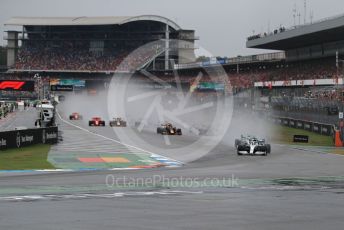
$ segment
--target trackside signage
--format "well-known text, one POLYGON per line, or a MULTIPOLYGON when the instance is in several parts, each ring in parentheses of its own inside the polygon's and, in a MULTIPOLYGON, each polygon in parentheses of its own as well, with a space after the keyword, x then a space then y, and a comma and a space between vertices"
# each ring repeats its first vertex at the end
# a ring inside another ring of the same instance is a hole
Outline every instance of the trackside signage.
POLYGON ((304 80, 295 80, 277 81, 257 82, 254 83, 254 86, 257 87, 261 87, 266 88, 270 86, 271 87, 282 87, 307 86, 320 86, 337 85, 341 85, 343 84, 343 80, 342 78, 336 79, 330 78, 332 79, 324 79, 304 80))
POLYGON ((28 91, 33 92, 34 90, 34 81, 28 81, 10 80, 0 80, 0 90, 3 91, 28 91))
POLYGON ((293 142, 300 143, 308 143, 309 141, 309 136, 305 135, 294 135, 293 140, 293 142))
POLYGON ((30 129, 22 130, 8 131, 4 132, 0 132, 0 148, 1 150, 13 148, 18 148, 28 146, 35 144, 53 144, 57 143, 58 139, 58 128, 56 127, 50 127, 48 128, 30 129))
POLYGON ((74 88, 73 85, 52 85, 51 87, 51 91, 73 91, 74 88))

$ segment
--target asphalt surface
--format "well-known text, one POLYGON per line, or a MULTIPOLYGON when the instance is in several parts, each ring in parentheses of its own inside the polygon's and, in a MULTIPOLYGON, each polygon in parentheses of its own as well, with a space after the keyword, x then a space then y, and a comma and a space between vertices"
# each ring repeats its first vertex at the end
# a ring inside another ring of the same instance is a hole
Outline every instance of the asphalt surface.
POLYGON ((165 196, 154 196, 124 197, 108 199, 95 198, 91 199, 52 201, 1 203, 1 229, 124 229, 260 229, 343 229, 342 211, 344 207, 342 193, 317 191, 248 191, 236 190, 231 191, 197 194, 188 194, 165 196))
POLYGON ((7 117, 0 119, 0 131, 6 131, 13 130, 18 127, 34 128, 34 122, 37 116, 36 109, 32 107, 31 107, 21 110, 19 109, 13 112, 8 114, 7 117))
MULTIPOLYGON (((344 205, 344 156, 296 149, 287 146, 273 145, 271 156, 237 156, 233 146, 234 138, 242 132, 256 132, 269 138, 269 130, 258 120, 240 114, 234 117, 228 132, 217 146, 205 154, 198 155, 192 152, 178 152, 186 146, 199 138, 191 135, 171 137, 170 145, 166 145, 164 138, 150 130, 135 133, 139 138, 135 146, 148 151, 155 150, 150 146, 157 146, 161 149, 166 149, 156 154, 183 162, 183 167, 117 171, 98 171, 39 173, 12 173, 0 174, 0 229, 187 229, 341 229, 344 223, 342 212, 344 205)), ((62 125, 62 121, 58 121, 61 127, 68 127, 83 136, 83 128, 100 137, 122 141, 110 127, 101 128, 89 128, 85 122, 73 122, 78 127, 62 125)), ((62 111, 62 117, 68 115, 62 111)))

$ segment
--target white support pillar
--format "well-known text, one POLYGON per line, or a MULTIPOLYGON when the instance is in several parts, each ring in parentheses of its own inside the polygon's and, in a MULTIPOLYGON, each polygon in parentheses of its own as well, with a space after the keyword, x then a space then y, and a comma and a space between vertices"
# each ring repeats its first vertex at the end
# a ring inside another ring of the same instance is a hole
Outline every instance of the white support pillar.
POLYGON ((19 32, 17 31, 8 31, 7 34, 7 65, 9 68, 14 66, 15 64, 18 48, 19 48, 18 43, 19 39, 18 41, 19 32))
POLYGON ((169 68, 169 44, 170 46, 169 42, 170 44, 169 39, 169 26, 170 25, 166 24, 165 37, 165 70, 168 70, 169 68))

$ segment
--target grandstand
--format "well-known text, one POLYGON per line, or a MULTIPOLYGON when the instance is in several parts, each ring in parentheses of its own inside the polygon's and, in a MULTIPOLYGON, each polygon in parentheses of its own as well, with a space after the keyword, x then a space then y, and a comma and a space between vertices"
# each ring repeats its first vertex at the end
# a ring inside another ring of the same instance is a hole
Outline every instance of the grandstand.
POLYGON ((246 45, 248 48, 271 49, 282 51, 285 55, 284 59, 267 68, 267 72, 261 71, 261 77, 253 78, 254 86, 258 89, 255 96, 270 96, 271 105, 274 107, 276 113, 281 116, 287 116, 300 119, 302 117, 309 120, 334 124, 338 125, 338 112, 343 110, 344 95, 343 80, 343 62, 342 58, 344 53, 344 15, 334 17, 325 19, 310 24, 289 28, 282 28, 271 33, 259 34, 248 38, 246 45))
POLYGON ((215 59, 210 61, 174 65, 180 75, 184 76, 184 80, 192 82, 199 71, 216 66, 222 66, 225 70, 234 94, 240 93, 246 97, 256 108, 260 106, 273 108, 275 113, 281 116, 288 116, 298 119, 303 118, 315 121, 337 124, 338 120, 338 112, 343 109, 344 95, 343 81, 344 63, 342 59, 344 52, 344 15, 301 26, 290 28, 281 28, 271 33, 260 34, 248 37, 246 45, 249 48, 270 49, 278 50, 278 52, 246 56, 241 56, 224 59, 215 59))
POLYGON ((7 51, 6 47, 4 47, 0 46, 0 73, 7 71, 7 61, 6 57, 7 55, 7 51))
POLYGON ((227 73, 231 82, 234 92, 238 92, 255 87, 263 88, 272 90, 283 87, 300 87, 305 88, 315 86, 335 86, 342 82, 344 67, 342 58, 344 53, 344 16, 342 15, 305 25, 289 28, 280 28, 271 33, 266 33, 254 35, 247 38, 246 46, 250 48, 269 49, 278 50, 278 52, 246 56, 241 56, 225 59, 220 59, 207 62, 192 63, 176 65, 175 68, 183 72, 219 65, 223 66, 227 73))
POLYGON ((7 41, 7 72, 1 77, 11 79, 32 79, 36 73, 42 78, 46 88, 50 81, 56 82, 62 79, 76 81, 85 80, 83 87, 89 90, 103 89, 110 80, 114 72, 119 72, 130 75, 142 69, 149 69, 153 71, 170 71, 174 64, 181 64, 195 61, 194 43, 197 38, 194 30, 185 30, 171 20, 161 16, 153 15, 143 15, 131 17, 127 16, 99 17, 14 17, 5 22, 5 26, 12 26, 5 37, 7 41), (143 46, 152 42, 155 43, 151 46, 143 46), (134 56, 129 54, 135 51, 134 56), (15 31, 12 28, 19 28, 15 31))
POLYGON ((319 58, 332 57, 336 56, 336 52, 344 53, 344 15, 326 19, 325 19, 312 23, 287 29, 283 28, 271 33, 265 33, 249 37, 246 44, 248 48, 270 49, 277 50, 282 50, 286 52, 286 59, 289 61, 306 60, 319 58))
POLYGON ((68 72, 79 73, 83 72, 102 73, 111 73, 116 71, 122 60, 131 52, 137 48, 152 41, 163 40, 160 47, 154 47, 154 50, 145 50, 138 56, 130 61, 128 68, 119 70, 126 72, 136 72, 135 62, 144 60, 147 65, 154 63, 154 68, 166 70, 170 69, 170 60, 177 64, 195 60, 193 44, 196 38, 193 30, 184 30, 174 22, 164 17, 152 15, 132 17, 80 17, 46 18, 20 17, 12 18, 5 23, 6 26, 19 26, 23 29, 16 31, 7 31, 8 51, 7 62, 11 72, 68 72), (171 46, 178 46, 177 52, 169 51, 171 46), (178 45, 171 42, 178 39, 178 45))
MULTIPOLYGON (((86 79, 86 87, 96 88, 103 87, 105 81, 109 81, 112 72, 136 73, 137 79, 145 79, 140 77, 139 70, 144 69, 167 82, 174 82, 173 70, 178 72, 180 80, 185 84, 185 88, 190 88, 200 71, 204 74, 203 82, 208 82, 211 74, 211 67, 222 66, 226 72, 233 93, 239 93, 255 87, 259 89, 252 98, 266 95, 277 96, 281 94, 281 89, 290 88, 294 90, 293 95, 303 96, 310 88, 317 86, 324 87, 335 87, 342 83, 343 62, 341 58, 344 48, 344 16, 336 17, 306 25, 292 28, 281 28, 272 33, 261 34, 248 37, 246 45, 249 48, 272 49, 279 50, 279 52, 224 59, 212 58, 208 61, 195 63, 194 43, 197 38, 193 30, 185 30, 169 19, 159 16, 147 15, 149 16, 125 17, 31 18, 12 18, 4 24, 11 26, 20 26, 22 30, 14 31, 7 31, 8 51, 7 60, 10 76, 19 77, 40 73, 44 77, 63 79, 86 79), (137 55, 126 65, 118 66, 130 52, 143 45, 158 40, 164 41, 152 50, 148 49, 137 55), (144 62, 139 66, 135 65, 137 61, 144 62), (173 43, 172 39, 178 39, 178 44, 173 43)), ((341 90, 337 89, 337 95, 341 95, 341 90)), ((341 96, 335 96, 336 100, 341 100, 341 96)))
POLYGON ((271 49, 279 50, 285 52, 285 58, 282 62, 276 63, 276 67, 269 70, 270 77, 264 76, 256 86, 259 87, 264 86, 264 81, 271 81, 272 86, 295 87, 334 85, 340 83, 343 76, 343 62, 341 58, 344 52, 344 15, 339 16, 296 27, 279 29, 272 33, 266 33, 248 37, 246 45, 248 48, 271 49), (312 84, 303 84, 306 82, 300 80, 311 80, 312 84))

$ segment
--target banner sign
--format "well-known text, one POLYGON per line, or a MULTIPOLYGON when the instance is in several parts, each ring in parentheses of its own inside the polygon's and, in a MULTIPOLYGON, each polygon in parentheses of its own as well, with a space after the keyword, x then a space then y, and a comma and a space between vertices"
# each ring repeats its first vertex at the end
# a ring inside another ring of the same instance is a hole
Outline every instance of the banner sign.
POLYGON ((309 136, 303 135, 294 135, 293 140, 293 142, 298 143, 308 143, 309 141, 309 136))
POLYGON ((197 90, 200 91, 224 91, 225 89, 225 85, 222 83, 206 82, 200 82, 196 87, 197 90))
POLYGON ((73 91, 74 88, 73 85, 51 85, 51 91, 73 91))
POLYGON ((33 92, 35 84, 34 81, 29 81, 11 80, 0 80, 0 90, 9 91, 28 91, 33 92))
POLYGON ((0 150, 8 149, 13 148, 18 148, 32 145, 37 144, 54 144, 58 142, 58 128, 56 127, 51 127, 47 128, 42 128, 32 129, 18 130, 2 132, 0 132, 0 150))
POLYGON ((299 86, 297 87, 310 86, 326 86, 341 85, 344 83, 343 78, 336 79, 332 78, 333 79, 323 79, 303 80, 296 80, 276 81, 256 82, 255 81, 254 86, 255 87, 292 87, 299 86))
POLYGON ((220 59, 212 58, 208 61, 206 61, 202 62, 201 66, 204 67, 208 67, 214 65, 222 65, 226 64, 226 60, 224 59, 220 59))
POLYGON ((84 88, 86 84, 86 82, 85 80, 69 79, 51 79, 50 82, 51 87, 53 85, 69 86, 71 85, 75 87, 82 88, 84 88))

